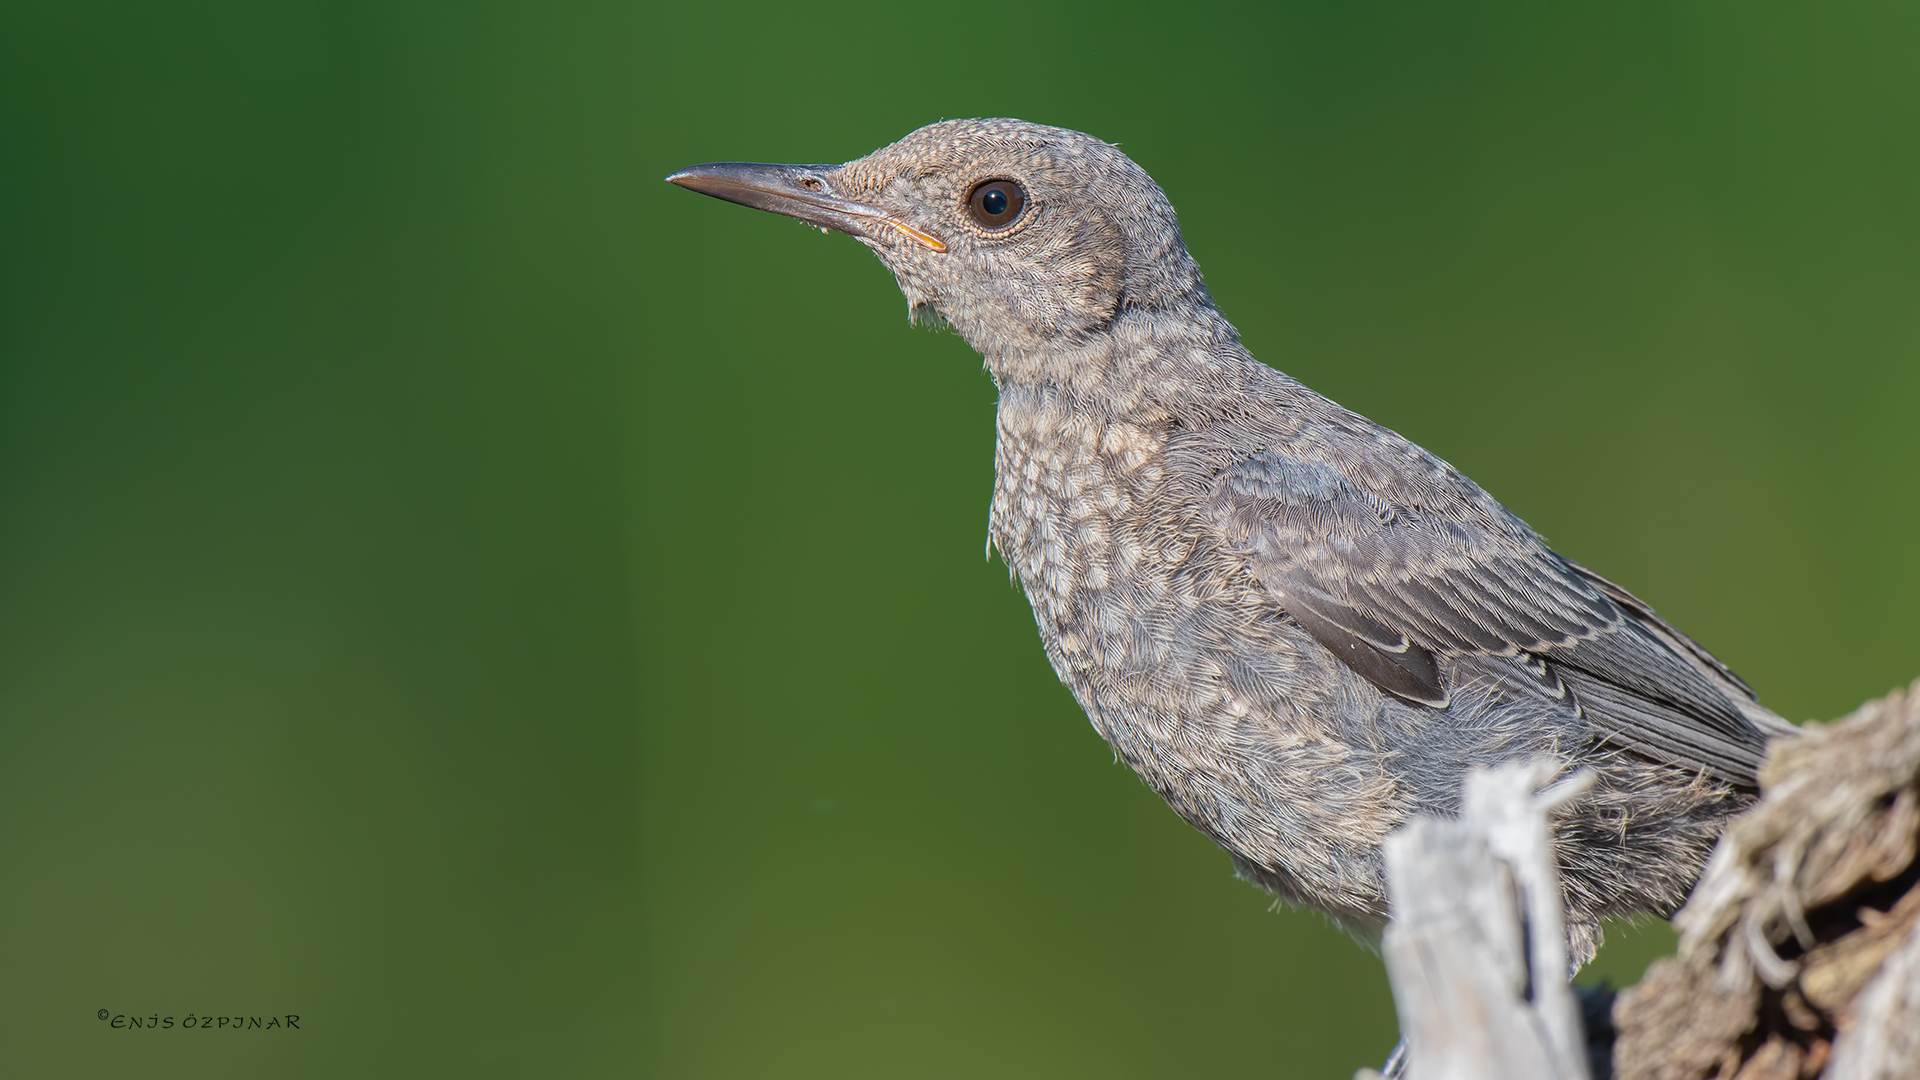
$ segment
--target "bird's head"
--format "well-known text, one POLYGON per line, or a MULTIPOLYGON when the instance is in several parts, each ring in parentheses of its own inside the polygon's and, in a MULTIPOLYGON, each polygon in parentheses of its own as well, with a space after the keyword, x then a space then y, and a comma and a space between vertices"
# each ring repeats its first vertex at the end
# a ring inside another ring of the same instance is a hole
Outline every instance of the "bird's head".
POLYGON ((872 249, 894 273, 915 317, 937 314, 985 354, 1021 352, 1099 332, 1124 313, 1206 302, 1198 268, 1184 247, 1173 208, 1153 180, 1116 147, 1082 133, 1006 119, 944 121, 919 129, 894 144, 842 165, 784 165, 730 162, 694 166, 666 178, 682 187, 850 234, 872 249))

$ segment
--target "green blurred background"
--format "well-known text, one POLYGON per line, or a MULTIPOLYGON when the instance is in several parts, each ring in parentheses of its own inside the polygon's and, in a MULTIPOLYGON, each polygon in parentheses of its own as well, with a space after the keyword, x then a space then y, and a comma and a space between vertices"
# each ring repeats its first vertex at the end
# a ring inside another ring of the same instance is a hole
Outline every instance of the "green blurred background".
MULTIPOLYGON (((1386 1052, 1395 1029, 1380 963, 1311 913, 1275 912, 1111 757, 1054 679, 1003 566, 983 562, 993 389, 959 338, 911 330, 890 276, 858 245, 663 185, 671 168, 714 159, 845 161, 940 117, 1013 114, 1117 140, 1169 191, 1220 302, 1257 355, 1460 464, 1570 554, 1627 583, 1736 666, 1790 717, 1830 717, 1919 673, 1920 8, 1898 3, 1092 5, 108 4, 13 2, 0 15, 0 1049, 10 1076, 1344 1076, 1386 1052), (302 1014, 301 1032, 110 1031, 96 1013, 302 1014)), ((1669 937, 1626 930, 1598 967, 1629 982, 1669 937)))

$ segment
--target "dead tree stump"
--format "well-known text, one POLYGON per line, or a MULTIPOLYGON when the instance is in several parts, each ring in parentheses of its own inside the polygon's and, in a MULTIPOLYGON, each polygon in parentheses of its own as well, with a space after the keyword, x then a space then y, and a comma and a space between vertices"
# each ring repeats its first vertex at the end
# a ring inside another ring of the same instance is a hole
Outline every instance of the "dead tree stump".
POLYGON ((1677 957, 1655 962, 1640 985, 1622 994, 1615 1010, 1615 1067, 1619 1080, 1888 1080, 1920 1077, 1920 866, 1914 858, 1920 834, 1920 682, 1830 724, 1807 724, 1802 737, 1775 741, 1761 775, 1763 800, 1731 824, 1688 903, 1673 921, 1682 934, 1677 957))

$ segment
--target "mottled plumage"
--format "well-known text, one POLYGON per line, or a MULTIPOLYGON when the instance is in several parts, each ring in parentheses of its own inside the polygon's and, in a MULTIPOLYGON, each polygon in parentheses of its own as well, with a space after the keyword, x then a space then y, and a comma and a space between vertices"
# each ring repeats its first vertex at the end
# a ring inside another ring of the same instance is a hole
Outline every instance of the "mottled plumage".
POLYGON ((690 188, 853 234, 893 269, 915 315, 943 318, 981 352, 1000 392, 991 538, 1030 599, 1048 657, 1102 736, 1184 818, 1225 847, 1245 878, 1369 934, 1387 917, 1379 843, 1413 813, 1453 811, 1465 767, 1540 754, 1597 772, 1597 786, 1558 819, 1568 912, 1577 959, 1591 955, 1602 916, 1673 909, 1686 894, 1728 814, 1748 804, 1767 736, 1787 729, 1723 665, 1619 587, 1552 551, 1517 517, 1443 460, 1253 359, 1211 301, 1161 189, 1118 149, 1080 133, 1008 120, 943 121, 845 166, 701 165, 668 178, 690 188))

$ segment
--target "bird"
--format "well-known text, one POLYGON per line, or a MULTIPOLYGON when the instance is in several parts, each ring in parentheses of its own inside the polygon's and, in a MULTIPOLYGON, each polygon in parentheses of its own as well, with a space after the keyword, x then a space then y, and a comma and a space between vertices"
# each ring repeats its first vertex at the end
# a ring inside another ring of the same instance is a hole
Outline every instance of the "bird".
POLYGON ((938 121, 844 165, 706 163, 669 174, 672 185, 853 236, 894 273, 913 322, 949 326, 979 352, 998 393, 989 540, 1030 602, 1047 659, 1103 739, 1181 817, 1227 851, 1238 875, 1289 904, 1320 910, 1364 941, 1376 942, 1390 915, 1381 843, 1417 815, 1456 815, 1467 769, 1547 756, 1563 774, 1589 770, 1594 784, 1553 818, 1571 958, 1577 968, 1596 953, 1603 918, 1673 912, 1685 898, 1729 817, 1752 804, 1768 739, 1792 731, 1724 664, 1621 586, 1554 550, 1514 513, 1441 458, 1254 358, 1212 298, 1164 191, 1118 147, 1081 132, 1006 118, 938 121))

